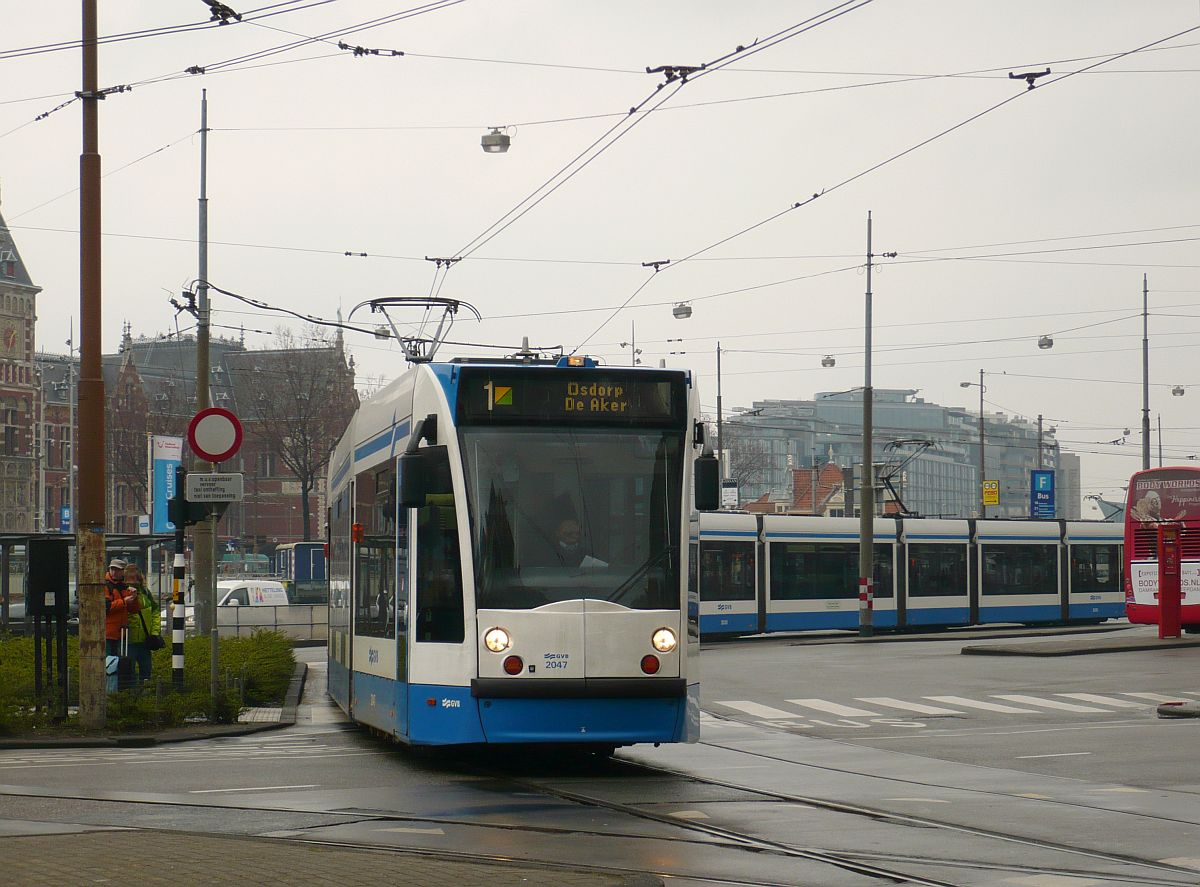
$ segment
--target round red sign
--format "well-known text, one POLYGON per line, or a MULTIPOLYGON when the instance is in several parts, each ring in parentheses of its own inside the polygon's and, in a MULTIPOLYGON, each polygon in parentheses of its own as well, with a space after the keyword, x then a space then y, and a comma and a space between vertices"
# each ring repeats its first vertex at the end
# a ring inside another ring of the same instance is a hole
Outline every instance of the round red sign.
POLYGON ((189 444, 194 452, 203 459, 215 463, 223 462, 234 455, 240 448, 243 438, 243 431, 241 423, 233 413, 223 408, 212 407, 200 411, 190 421, 187 435, 189 444))

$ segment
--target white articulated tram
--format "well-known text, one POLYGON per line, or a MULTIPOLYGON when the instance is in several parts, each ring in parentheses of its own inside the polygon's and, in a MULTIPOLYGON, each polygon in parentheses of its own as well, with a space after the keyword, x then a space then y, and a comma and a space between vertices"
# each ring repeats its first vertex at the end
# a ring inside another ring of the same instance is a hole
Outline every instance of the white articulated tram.
POLYGON ((690 373, 680 370, 601 367, 587 358, 569 357, 553 362, 523 360, 420 363, 361 406, 332 456, 329 478, 329 693, 354 720, 410 744, 572 743, 602 750, 635 743, 693 741, 698 737, 698 601, 687 543, 698 535, 693 486, 701 507, 713 507, 718 494, 716 460, 703 454, 703 427, 690 373))

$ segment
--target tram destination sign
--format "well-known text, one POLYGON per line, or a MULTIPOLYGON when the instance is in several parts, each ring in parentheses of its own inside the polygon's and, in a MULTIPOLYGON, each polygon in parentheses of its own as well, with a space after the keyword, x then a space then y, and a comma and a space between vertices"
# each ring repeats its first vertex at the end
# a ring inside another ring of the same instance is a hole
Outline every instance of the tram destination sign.
POLYGON ((575 372, 542 369, 536 371, 473 369, 463 371, 459 389, 458 419, 461 424, 526 423, 642 425, 679 422, 685 406, 682 374, 643 371, 621 372, 586 370, 575 372))

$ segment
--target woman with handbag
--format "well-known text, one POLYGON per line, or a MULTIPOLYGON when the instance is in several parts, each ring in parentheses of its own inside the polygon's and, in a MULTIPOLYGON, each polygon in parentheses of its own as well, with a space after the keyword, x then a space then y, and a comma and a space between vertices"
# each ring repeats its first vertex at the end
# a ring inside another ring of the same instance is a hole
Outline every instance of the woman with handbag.
POLYGON ((161 634, 160 612, 157 603, 147 589, 144 577, 136 564, 129 563, 125 571, 125 580, 131 589, 135 589, 138 596, 139 606, 136 613, 131 614, 129 621, 129 654, 133 662, 135 680, 138 685, 150 679, 152 668, 152 651, 165 646, 161 634))

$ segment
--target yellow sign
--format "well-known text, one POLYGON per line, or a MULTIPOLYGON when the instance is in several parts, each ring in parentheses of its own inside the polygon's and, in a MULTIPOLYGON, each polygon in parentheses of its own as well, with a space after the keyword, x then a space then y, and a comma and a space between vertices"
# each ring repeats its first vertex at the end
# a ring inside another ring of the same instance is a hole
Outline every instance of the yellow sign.
POLYGON ((995 480, 984 480, 982 484, 983 502, 984 506, 1000 505, 999 485, 999 481, 995 480))

